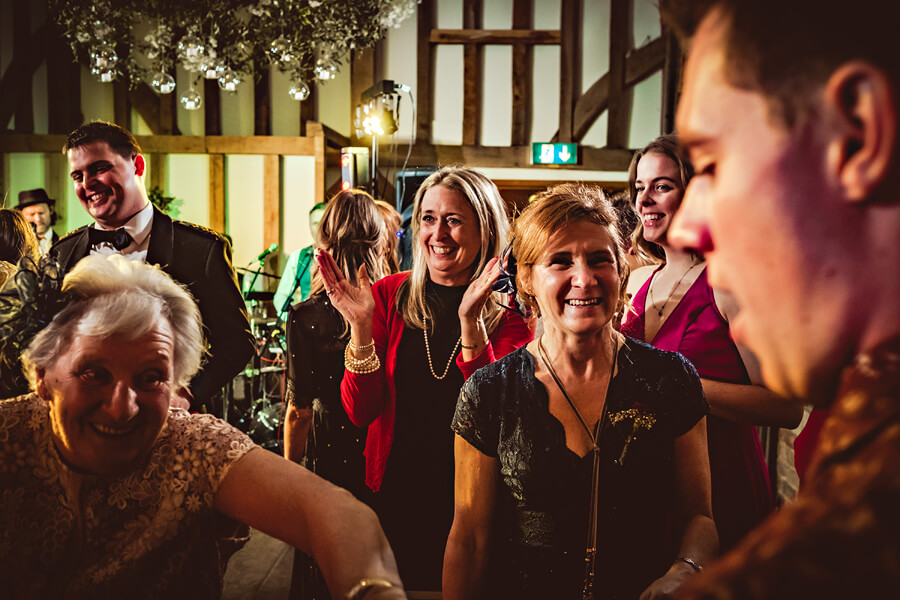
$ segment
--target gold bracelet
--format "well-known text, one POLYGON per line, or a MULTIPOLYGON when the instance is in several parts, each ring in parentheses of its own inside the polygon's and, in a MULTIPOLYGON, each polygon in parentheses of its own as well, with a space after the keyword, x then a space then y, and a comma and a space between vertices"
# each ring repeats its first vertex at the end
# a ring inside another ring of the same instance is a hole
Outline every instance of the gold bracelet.
POLYGON ((348 342, 351 349, 355 352, 361 352, 369 348, 374 348, 375 344, 374 339, 368 343, 360 346, 356 345, 351 341, 348 342))
POLYGON ((345 348, 344 359, 345 357, 345 369, 350 372, 356 374, 368 374, 377 371, 381 366, 380 359, 375 351, 364 359, 357 359, 352 356, 349 343, 345 348))
MULTIPOLYGON (((462 343, 459 345, 464 349, 471 350, 475 350, 481 345, 477 343, 472 345, 469 345, 462 343)), ((489 343, 489 339, 486 335, 482 343, 483 343, 485 347, 489 343)))
POLYGON ((388 580, 380 578, 364 578, 357 583, 346 595, 346 600, 360 600, 366 596, 369 591, 376 588, 389 589, 397 587, 388 580))

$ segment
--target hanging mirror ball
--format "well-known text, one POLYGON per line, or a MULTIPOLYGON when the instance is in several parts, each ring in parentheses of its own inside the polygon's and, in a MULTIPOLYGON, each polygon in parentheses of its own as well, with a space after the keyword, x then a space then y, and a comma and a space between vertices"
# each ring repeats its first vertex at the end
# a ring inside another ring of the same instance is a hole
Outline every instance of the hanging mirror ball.
POLYGON ((240 83, 240 79, 235 71, 231 69, 225 69, 220 76, 218 80, 219 86, 223 91, 235 91, 240 83))
POLYGON ((91 68, 91 74, 99 81, 104 83, 108 83, 114 81, 114 71, 111 69, 97 67, 96 65, 91 68))
POLYGON ((174 77, 164 72, 159 72, 153 76, 151 83, 151 87, 160 94, 168 94, 174 91, 176 85, 174 77))
POLYGON ((99 69, 112 69, 116 64, 118 60, 118 57, 114 47, 106 43, 102 43, 91 47, 90 54, 93 66, 99 69))
POLYGON ((205 79, 217 79, 220 77, 220 73, 217 67, 215 59, 207 56, 201 59, 198 64, 199 71, 205 79))
POLYGON ((177 50, 180 56, 186 59, 196 59, 204 52, 205 48, 202 40, 192 33, 187 33, 178 43, 177 50))
POLYGON ((270 54, 277 60, 284 62, 289 62, 293 59, 292 52, 292 46, 290 41, 283 36, 280 36, 271 43, 269 50, 270 54))
POLYGON ((192 87, 191 87, 181 96, 180 101, 184 108, 188 110, 196 110, 200 108, 202 104, 202 99, 199 93, 192 87))
POLYGON ((291 98, 297 101, 304 101, 310 96, 310 88, 302 81, 296 81, 291 84, 288 93, 291 98))

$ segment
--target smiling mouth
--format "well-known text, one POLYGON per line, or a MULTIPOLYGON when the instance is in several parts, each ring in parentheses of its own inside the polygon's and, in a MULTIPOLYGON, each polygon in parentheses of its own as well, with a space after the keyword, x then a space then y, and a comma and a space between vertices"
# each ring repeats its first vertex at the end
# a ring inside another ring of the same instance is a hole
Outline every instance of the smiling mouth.
POLYGON ((135 428, 135 424, 132 423, 125 427, 114 427, 98 423, 90 423, 91 427, 98 433, 105 436, 120 437, 130 434, 135 428))
POLYGON ((658 221, 662 219, 664 215, 660 213, 652 213, 643 215, 642 219, 645 226, 652 226, 658 221))
POLYGON ((454 247, 445 247, 431 246, 432 252, 439 256, 448 256, 457 249, 454 247))
POLYGON ((578 307, 591 306, 600 304, 600 298, 591 298, 589 299, 569 299, 565 300, 565 304, 572 306, 578 307))
POLYGON ((109 196, 108 192, 104 191, 105 192, 91 192, 85 195, 86 200, 90 203, 93 204, 99 203, 105 200, 109 196))

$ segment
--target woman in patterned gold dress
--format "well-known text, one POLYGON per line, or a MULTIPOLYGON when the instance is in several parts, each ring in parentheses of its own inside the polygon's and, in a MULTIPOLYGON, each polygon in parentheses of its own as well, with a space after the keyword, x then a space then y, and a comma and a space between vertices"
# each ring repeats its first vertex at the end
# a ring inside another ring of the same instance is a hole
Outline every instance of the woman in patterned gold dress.
MULTIPOLYGON (((199 310, 188 293, 157 268, 117 257, 87 256, 66 276, 61 289, 68 301, 27 346, 22 359, 34 392, 0 403, 0 588, 6 598, 219 598, 227 558, 245 542, 248 524, 316 555, 335 597, 405 598, 390 550, 373 513, 344 492, 294 464, 255 446, 248 437, 219 419, 169 407, 200 366, 203 348, 199 310)), ((15 282, 31 291, 16 310, 0 311, 0 327, 8 342, 26 327, 9 328, 24 315, 39 318, 55 301, 44 293, 42 272, 20 273, 15 282)))

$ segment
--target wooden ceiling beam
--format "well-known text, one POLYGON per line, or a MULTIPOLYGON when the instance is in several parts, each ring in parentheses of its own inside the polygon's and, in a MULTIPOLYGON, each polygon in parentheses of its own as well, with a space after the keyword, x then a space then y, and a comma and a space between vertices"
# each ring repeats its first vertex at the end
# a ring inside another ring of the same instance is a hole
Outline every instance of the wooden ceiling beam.
POLYGON ((557 45, 561 43, 561 30, 536 30, 532 29, 526 28, 507 30, 493 30, 469 28, 449 30, 445 29, 436 29, 430 30, 429 42, 436 44, 514 45, 518 44, 547 45, 557 45))

